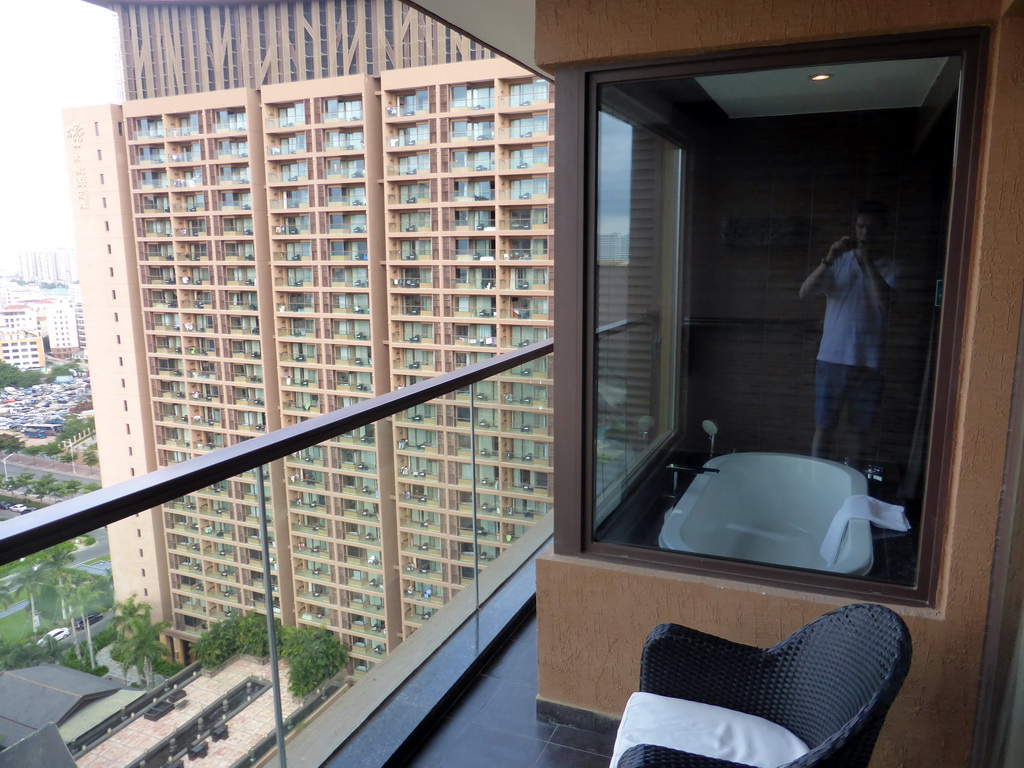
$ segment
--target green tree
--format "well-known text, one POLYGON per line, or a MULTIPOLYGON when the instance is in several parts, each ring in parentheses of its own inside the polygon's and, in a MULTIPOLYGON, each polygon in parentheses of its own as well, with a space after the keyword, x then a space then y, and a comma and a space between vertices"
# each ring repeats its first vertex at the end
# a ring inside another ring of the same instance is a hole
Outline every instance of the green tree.
POLYGON ((55 440, 42 446, 42 453, 51 458, 57 458, 63 449, 58 441, 55 440))
POLYGON ((69 594, 69 567, 74 560, 75 545, 69 541, 58 544, 43 551, 43 567, 46 571, 47 575, 56 586, 61 605, 61 615, 66 622, 68 618, 67 601, 69 594))
POLYGON ((43 379, 48 383, 52 383, 57 378, 61 376, 66 376, 73 375, 79 371, 78 363, 72 362, 51 366, 43 379))
POLYGON ((95 431, 95 419, 91 417, 84 418, 72 415, 67 418, 63 424, 60 432, 59 439, 69 439, 83 432, 91 432, 95 431))
POLYGON ((82 493, 91 493, 95 491, 100 490, 102 486, 95 482, 91 482, 84 485, 82 489, 82 493))
POLYGON ((68 498, 76 496, 80 494, 84 485, 83 481, 75 480, 66 480, 58 483, 58 487, 56 493, 60 498, 68 498))
POLYGON ((45 570, 39 563, 27 560, 19 564, 14 572, 11 582, 14 592, 28 595, 33 631, 38 632, 40 627, 40 619, 36 609, 36 598, 49 583, 45 570))
POLYGON ((152 607, 148 604, 137 602, 134 595, 114 606, 116 614, 112 622, 118 633, 118 638, 113 644, 111 651, 112 656, 128 669, 134 669, 145 679, 147 688, 153 688, 153 661, 165 658, 170 654, 168 648, 159 638, 160 632, 170 626, 170 622, 152 623, 151 616, 152 607))
POLYGON ((49 640, 41 646, 34 642, 27 642, 2 638, 0 642, 0 669, 4 670, 25 668, 45 663, 54 663, 62 650, 56 642, 49 640))
POLYGON ((7 453, 15 453, 24 449, 25 445, 23 438, 15 434, 4 433, 0 435, 0 451, 7 453))
POLYGON ((89 662, 91 667, 96 667, 96 663, 94 642, 90 625, 86 618, 90 611, 104 604, 110 593, 109 586, 104 577, 92 576, 88 576, 76 585, 73 597, 73 606, 76 616, 82 619, 86 635, 86 642, 89 654, 89 662))
POLYGON ((23 496, 27 495, 28 488, 31 488, 36 479, 35 475, 27 471, 23 471, 13 478, 13 488, 18 491, 23 496))
POLYGON ((46 473, 33 481, 30 488, 32 495, 41 501, 46 497, 54 495, 55 491, 59 484, 55 477, 50 473, 46 473))
POLYGON ((204 668, 211 669, 218 667, 237 653, 239 633, 241 618, 233 617, 215 623, 207 630, 201 634, 198 640, 193 644, 192 649, 198 661, 202 664, 204 668))
POLYGON ((301 698, 309 694, 319 685, 335 675, 344 668, 348 658, 347 649, 332 632, 322 628, 283 627, 280 639, 281 655, 288 661, 290 678, 289 691, 295 696, 301 698))
POLYGON ((98 450, 97 445, 93 444, 83 450, 81 454, 81 461, 88 466, 93 467, 97 466, 99 463, 98 450))
POLYGON ((6 387, 11 386, 19 388, 24 388, 40 384, 42 380, 42 375, 37 371, 23 371, 5 362, 0 362, 0 387, 6 387))

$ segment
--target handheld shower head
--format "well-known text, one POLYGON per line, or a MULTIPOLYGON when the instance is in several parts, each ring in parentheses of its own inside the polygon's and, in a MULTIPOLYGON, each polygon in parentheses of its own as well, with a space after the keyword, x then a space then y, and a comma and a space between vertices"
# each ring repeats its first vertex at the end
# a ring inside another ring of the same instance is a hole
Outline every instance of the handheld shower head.
POLYGON ((709 420, 705 420, 701 423, 702 428, 709 437, 710 441, 709 459, 714 456, 714 451, 715 437, 718 432, 718 428, 714 421, 709 420))

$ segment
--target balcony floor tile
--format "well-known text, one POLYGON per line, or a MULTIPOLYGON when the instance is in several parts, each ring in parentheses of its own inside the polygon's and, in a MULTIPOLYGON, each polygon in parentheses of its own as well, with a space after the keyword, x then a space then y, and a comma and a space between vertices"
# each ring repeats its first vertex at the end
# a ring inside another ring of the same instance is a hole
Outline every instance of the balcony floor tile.
POLYGON ((437 766, 481 765, 514 768, 607 768, 615 737, 561 725, 557 726, 538 721, 535 711, 535 698, 537 694, 537 627, 535 615, 523 625, 495 658, 476 678, 468 689, 451 707, 436 729, 403 765, 409 768, 433 768, 437 766))

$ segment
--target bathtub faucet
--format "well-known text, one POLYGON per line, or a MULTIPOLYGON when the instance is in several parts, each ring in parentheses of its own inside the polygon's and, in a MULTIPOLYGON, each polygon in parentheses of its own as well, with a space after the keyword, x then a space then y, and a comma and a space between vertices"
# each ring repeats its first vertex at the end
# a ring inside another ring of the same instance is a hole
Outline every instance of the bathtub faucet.
POLYGON ((672 465, 668 465, 665 469, 675 472, 682 472, 694 474, 715 473, 719 473, 721 469, 706 467, 699 467, 695 468, 672 465))

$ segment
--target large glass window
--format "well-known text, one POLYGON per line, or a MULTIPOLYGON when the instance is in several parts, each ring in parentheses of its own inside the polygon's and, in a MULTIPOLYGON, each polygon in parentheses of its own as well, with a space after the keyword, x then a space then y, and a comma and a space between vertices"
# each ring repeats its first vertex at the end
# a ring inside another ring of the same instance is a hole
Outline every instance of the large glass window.
POLYGON ((961 60, 953 55, 677 77, 625 80, 606 73, 596 86, 596 198, 591 235, 595 273, 589 474, 593 491, 593 540, 703 556, 701 562, 743 561, 914 586, 917 580, 921 531, 934 522, 935 501, 926 500, 925 481, 934 444, 933 411, 953 184, 961 60))

